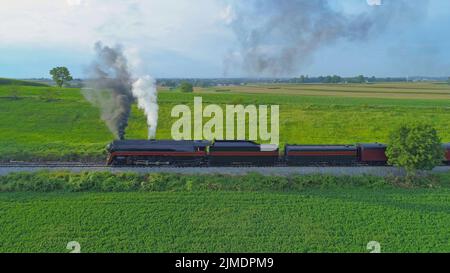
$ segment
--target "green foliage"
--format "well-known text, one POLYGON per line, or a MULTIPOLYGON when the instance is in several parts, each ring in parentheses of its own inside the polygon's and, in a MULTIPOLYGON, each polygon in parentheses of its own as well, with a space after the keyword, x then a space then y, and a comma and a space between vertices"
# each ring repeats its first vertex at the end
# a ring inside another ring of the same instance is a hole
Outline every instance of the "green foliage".
POLYGON ((62 87, 65 83, 72 81, 73 79, 67 67, 56 67, 52 69, 49 72, 52 77, 53 81, 56 83, 58 87, 62 87))
POLYGON ((255 173, 241 176, 219 175, 188 175, 157 173, 146 174, 126 173, 115 174, 110 172, 85 172, 79 173, 42 171, 37 173, 15 173, 0 177, 0 192, 47 192, 56 191, 79 192, 117 192, 140 191, 156 192, 169 191, 239 191, 300 192, 307 189, 352 188, 375 188, 380 189, 398 187, 447 187, 450 175, 416 177, 414 182, 401 177, 347 176, 317 175, 296 175, 287 177, 275 176, 265 176, 255 173))
POLYGON ((130 173, 90 172, 77 173, 44 171, 37 173, 16 173, 0 177, 0 243, 0 252, 65 252, 67 242, 75 240, 81 244, 83 252, 360 252, 366 252, 365 245, 374 239, 382 243, 384 252, 450 252, 450 245, 444 243, 450 222, 448 203, 450 196, 450 173, 427 177, 416 177, 423 182, 400 189, 401 178, 384 178, 367 176, 353 177, 338 177, 322 175, 312 175, 285 177, 263 176, 255 173, 244 176, 213 175, 140 174, 130 173), (421 225, 416 224, 419 218, 421 225))
POLYGON ((191 93, 195 90, 193 90, 193 85, 191 83, 187 82, 182 82, 179 87, 180 91, 186 93, 191 93))
POLYGON ((68 252, 66 246, 69 241, 79 241, 82 253, 97 252, 139 252, 160 253, 175 252, 179 253, 204 252, 226 253, 231 252, 259 253, 274 252, 288 253, 313 252, 368 252, 365 245, 374 239, 382 244, 382 252, 450 252, 448 238, 450 189, 376 189, 359 188, 346 190, 330 188, 326 189, 310 189, 298 193, 270 192, 222 192, 212 191, 97 193, 0 193, 0 252, 68 252))
POLYGON ((404 167, 409 173, 413 173, 418 170, 430 170, 442 162, 444 157, 444 153, 440 139, 436 130, 432 126, 423 124, 415 124, 411 125, 405 125, 398 128, 392 132, 389 138, 388 147, 386 153, 389 159, 389 163, 395 166, 404 167))
MULTIPOLYGON (((353 83, 353 84, 357 83, 358 84, 362 84, 366 83, 366 77, 363 75, 358 75, 358 76, 351 78, 349 78, 347 79, 348 83, 353 83)), ((369 80, 373 81, 376 80, 374 79, 376 78, 373 78, 369 80)))

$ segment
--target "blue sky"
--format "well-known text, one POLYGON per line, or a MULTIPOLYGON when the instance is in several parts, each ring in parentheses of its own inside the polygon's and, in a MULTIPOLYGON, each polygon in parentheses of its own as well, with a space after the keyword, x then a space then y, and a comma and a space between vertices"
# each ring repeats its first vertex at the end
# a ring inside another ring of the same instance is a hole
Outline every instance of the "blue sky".
MULTIPOLYGON (((141 69, 155 77, 199 77, 248 76, 247 72, 237 63, 225 70, 224 63, 226 54, 234 53, 241 47, 231 26, 234 5, 238 0, 75 0, 16 0, 0 6, 0 77, 30 78, 35 77, 48 77, 48 71, 55 66, 67 65, 75 77, 85 77, 84 71, 93 57, 93 45, 99 40, 106 44, 121 44, 125 50, 139 56, 141 69)), ((418 16, 408 21, 391 21, 388 26, 364 40, 353 41, 341 40, 319 47, 305 63, 286 75, 276 75, 282 76, 339 74, 345 76, 361 74, 380 76, 412 76, 416 75, 439 76, 450 76, 450 0, 408 0, 417 6, 418 16)), ((328 0, 332 9, 341 10, 349 14, 369 13, 376 8, 386 8, 369 6, 366 0, 328 0)), ((246 1, 241 1, 239 5, 245 5, 246 1)))

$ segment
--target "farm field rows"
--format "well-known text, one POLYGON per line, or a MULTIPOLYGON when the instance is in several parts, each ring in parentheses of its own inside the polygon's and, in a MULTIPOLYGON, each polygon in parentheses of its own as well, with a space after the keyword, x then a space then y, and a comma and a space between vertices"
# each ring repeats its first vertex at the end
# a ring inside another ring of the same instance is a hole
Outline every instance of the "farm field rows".
POLYGON ((450 94, 450 86, 446 84, 426 83, 378 83, 376 84, 288 84, 268 84, 222 87, 196 88, 200 92, 215 92, 248 93, 265 94, 270 93, 296 95, 318 95, 325 96, 348 97, 375 98, 408 99, 447 99, 450 94))
POLYGON ((66 243, 74 240, 80 243, 82 252, 368 252, 366 246, 369 241, 381 242, 382 252, 450 252, 449 209, 450 191, 446 189, 433 190, 419 189, 414 190, 394 189, 375 190, 365 189, 323 189, 294 193, 218 192, 209 191, 197 192, 62 193, 0 193, 0 252, 67 252, 66 243))
MULTIPOLYGON (((169 91, 159 91, 159 125, 157 133, 157 139, 171 138, 171 126, 176 119, 170 117, 171 108, 179 103, 192 105, 194 96, 202 96, 204 104, 217 104, 223 106, 227 104, 280 104, 280 144, 346 144, 362 142, 385 142, 391 129, 400 124, 415 121, 421 121, 431 124, 437 128, 443 141, 450 141, 450 89, 448 85, 432 84, 405 84, 345 85, 283 85, 232 87, 218 87, 216 91, 209 89, 198 89, 192 94, 169 91), (328 89, 351 90, 362 95, 370 93, 371 97, 351 96, 344 96, 326 93, 328 89), (419 100, 415 94, 402 95, 402 98, 391 98, 391 94, 399 94, 410 90, 428 98, 419 100), (314 88, 314 96, 304 94, 296 89, 314 88), (435 97, 433 92, 444 93, 449 92, 445 99, 435 97), (265 90, 256 96, 251 92, 259 88, 265 90)), ((79 89, 57 89, 53 87, 40 87, 0 85, 0 160, 72 160, 103 161, 105 157, 104 146, 114 138, 101 120, 99 110, 89 104, 82 96, 79 89)), ((147 136, 145 119, 141 111, 134 107, 127 132, 127 138, 143 138, 147 136)))

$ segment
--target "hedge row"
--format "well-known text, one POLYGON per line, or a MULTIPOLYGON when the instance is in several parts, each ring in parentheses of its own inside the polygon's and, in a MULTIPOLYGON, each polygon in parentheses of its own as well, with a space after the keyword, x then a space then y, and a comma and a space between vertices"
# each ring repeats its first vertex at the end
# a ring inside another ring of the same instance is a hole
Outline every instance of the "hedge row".
POLYGON ((436 187, 448 185, 450 175, 420 177, 415 181, 407 181, 402 178, 396 177, 384 178, 372 176, 351 176, 309 175, 284 177, 259 175, 254 173, 242 176, 214 175, 187 175, 156 173, 148 174, 97 172, 86 172, 80 173, 43 171, 35 173, 15 173, 0 177, 0 192, 48 192, 57 191, 80 192, 86 191, 103 192, 154 191, 202 191, 206 190, 219 191, 280 191, 284 192, 299 191, 310 188, 338 188, 359 187, 374 188, 397 187, 436 187))

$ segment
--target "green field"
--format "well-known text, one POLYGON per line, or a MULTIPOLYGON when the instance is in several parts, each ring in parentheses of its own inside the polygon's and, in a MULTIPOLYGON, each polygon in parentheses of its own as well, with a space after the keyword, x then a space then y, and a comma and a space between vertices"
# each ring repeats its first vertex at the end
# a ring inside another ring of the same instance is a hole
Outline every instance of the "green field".
MULTIPOLYGON (((0 178, 0 252, 68 252, 66 246, 69 241, 79 241, 82 252, 368 252, 366 246, 369 241, 380 241, 383 252, 450 252, 450 189, 448 176, 426 178, 415 187, 396 178, 345 177, 307 176, 292 178, 263 177, 252 175, 247 177, 150 175, 144 177, 128 174, 118 177, 107 174, 84 174, 80 175, 39 173, 35 174, 18 174, 0 178)), ((441 84, 418 84, 333 85, 265 85, 196 89, 195 94, 185 94, 161 89, 159 93, 160 116, 157 138, 170 138, 171 123, 170 112, 175 104, 192 104, 194 96, 202 96, 205 104, 280 104, 280 143, 345 143, 385 141, 390 130, 397 125, 414 121, 424 121, 436 127, 444 141, 450 141, 450 86, 441 84)), ((79 89, 42 86, 29 86, 16 82, 0 82, 0 160, 75 160, 104 161, 104 147, 113 137, 99 117, 99 111, 84 100, 79 89)), ((147 135, 144 115, 134 106, 127 134, 128 138, 143 138, 147 135)))
POLYGON ((0 252, 68 252, 65 247, 70 240, 80 242, 82 252, 367 252, 367 242, 376 241, 381 244, 382 252, 450 252, 450 211, 447 206, 450 201, 450 173, 419 178, 411 185, 396 178, 319 176, 265 177, 256 174, 234 177, 219 175, 192 176, 168 174, 139 175, 135 174, 87 173, 76 174, 65 172, 56 173, 43 172, 36 174, 13 174, 0 178, 0 252))
MULTIPOLYGON (((445 84, 419 83, 401 83, 399 84, 345 85, 271 85, 199 88, 192 94, 185 94, 161 89, 159 93, 159 125, 156 138, 170 138, 171 127, 175 119, 170 117, 171 108, 177 104, 193 104, 193 96, 202 96, 204 104, 214 103, 222 106, 226 104, 280 104, 280 137, 281 145, 287 143, 312 144, 316 143, 329 144, 386 141, 388 133, 397 125, 414 121, 423 121, 436 127, 444 141, 450 141, 450 86, 445 84)), ((0 160, 73 160, 104 161, 104 146, 114 138, 99 117, 99 110, 91 106, 82 96, 79 89, 58 89, 54 87, 38 86, 25 86, 2 84, 0 90, 0 160)), ((141 111, 134 107, 127 132, 127 138, 145 138, 147 134, 145 120, 141 111)))
POLYGON ((450 196, 450 189, 430 190, 403 190, 397 189, 383 190, 355 189, 337 190, 310 190, 300 193, 216 192, 177 192, 85 193, 0 193, 0 252, 68 252, 65 247, 70 240, 80 242, 82 252, 367 252, 366 246, 369 241, 380 241, 382 252, 450 252, 450 215, 448 207, 450 196))

